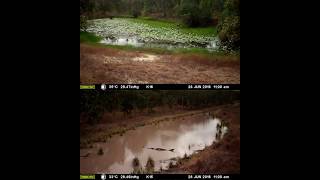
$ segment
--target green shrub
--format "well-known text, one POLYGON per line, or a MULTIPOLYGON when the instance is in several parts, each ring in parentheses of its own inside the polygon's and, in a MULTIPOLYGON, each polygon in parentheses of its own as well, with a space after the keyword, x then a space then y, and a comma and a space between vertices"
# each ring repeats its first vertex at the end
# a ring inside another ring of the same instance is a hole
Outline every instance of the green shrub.
POLYGON ((88 27, 88 25, 87 20, 88 20, 86 16, 80 15, 80 31, 82 31, 86 32, 86 31, 88 27))
POLYGON ((150 157, 149 156, 146 164, 146 169, 147 173, 153 173, 154 171, 155 164, 154 160, 150 157))

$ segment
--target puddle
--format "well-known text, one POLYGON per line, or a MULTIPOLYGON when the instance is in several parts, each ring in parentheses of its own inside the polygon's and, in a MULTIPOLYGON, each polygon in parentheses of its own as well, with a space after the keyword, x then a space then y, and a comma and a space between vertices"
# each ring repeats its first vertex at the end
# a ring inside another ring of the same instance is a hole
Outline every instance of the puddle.
POLYGON ((132 163, 134 158, 137 157, 142 167, 144 168, 147 162, 148 157, 151 157, 154 161, 155 167, 155 171, 168 168, 170 162, 175 164, 178 157, 183 158, 204 149, 206 146, 210 146, 214 141, 218 141, 227 131, 227 127, 221 125, 221 119, 209 117, 207 114, 201 114, 170 121, 161 122, 157 125, 144 126, 128 132, 121 136, 115 136, 105 143, 101 143, 95 144, 95 148, 89 149, 81 149, 80 152, 80 173, 132 173, 133 171, 132 163), (103 155, 98 155, 97 153, 100 148, 103 150, 103 155))
POLYGON ((145 54, 144 56, 140 57, 136 57, 131 60, 135 61, 139 61, 143 62, 144 61, 148 62, 152 62, 156 60, 157 58, 158 60, 158 56, 149 54, 145 54))
POLYGON ((127 58, 123 57, 122 58, 109 56, 104 56, 103 58, 104 60, 104 64, 114 64, 116 63, 120 64, 124 62, 124 61, 128 61, 145 62, 153 62, 159 59, 159 56, 154 55, 150 54, 144 54, 140 56, 127 58))

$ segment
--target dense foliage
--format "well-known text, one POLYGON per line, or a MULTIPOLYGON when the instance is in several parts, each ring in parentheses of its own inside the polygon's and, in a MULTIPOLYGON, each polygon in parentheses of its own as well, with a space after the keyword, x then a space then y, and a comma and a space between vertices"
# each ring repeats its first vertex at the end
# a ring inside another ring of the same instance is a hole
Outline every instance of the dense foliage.
POLYGON ((80 24, 80 30, 86 30, 86 25, 84 22, 85 17, 89 19, 108 18, 112 19, 114 17, 131 17, 135 18, 140 17, 146 17, 154 19, 168 19, 182 22, 186 25, 190 27, 213 26, 218 25, 218 35, 221 41, 222 46, 223 46, 230 50, 240 50, 240 0, 80 0, 80 24))
POLYGON ((222 44, 223 45, 228 48, 232 50, 239 50, 240 48, 240 0, 226 0, 224 6, 223 14, 221 18, 222 20, 218 27, 219 37, 222 44))
POLYGON ((97 122, 101 117, 104 112, 120 111, 127 115, 132 113, 132 111, 142 111, 153 112, 155 107, 162 106, 166 106, 171 108, 176 107, 180 107, 186 109, 194 109, 206 107, 214 105, 226 104, 240 99, 240 91, 199 91, 195 90, 189 91, 149 91, 113 91, 109 92, 93 91, 80 91, 80 113, 84 113, 87 114, 89 122, 93 124, 97 122))
POLYGON ((80 31, 85 32, 86 32, 88 27, 87 18, 86 16, 80 15, 80 31))

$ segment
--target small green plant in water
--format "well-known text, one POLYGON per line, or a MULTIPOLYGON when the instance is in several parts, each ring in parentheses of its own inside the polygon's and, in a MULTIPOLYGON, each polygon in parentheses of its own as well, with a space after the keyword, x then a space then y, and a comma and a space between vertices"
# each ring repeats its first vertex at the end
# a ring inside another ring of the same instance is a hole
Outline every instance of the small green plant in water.
POLYGON ((141 167, 139 159, 136 157, 135 157, 132 162, 133 172, 133 174, 139 174, 143 173, 143 171, 141 167))
POLYGON ((147 173, 153 173, 154 171, 155 164, 154 160, 150 157, 149 156, 146 164, 146 169, 147 173))

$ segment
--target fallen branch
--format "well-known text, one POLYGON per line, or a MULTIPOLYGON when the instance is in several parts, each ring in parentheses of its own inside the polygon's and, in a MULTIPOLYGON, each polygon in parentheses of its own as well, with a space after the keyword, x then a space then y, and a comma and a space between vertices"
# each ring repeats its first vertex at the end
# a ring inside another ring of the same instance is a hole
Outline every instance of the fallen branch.
POLYGON ((173 152, 175 150, 173 149, 172 149, 168 150, 170 149, 157 148, 146 148, 149 149, 160 151, 169 151, 173 152))

